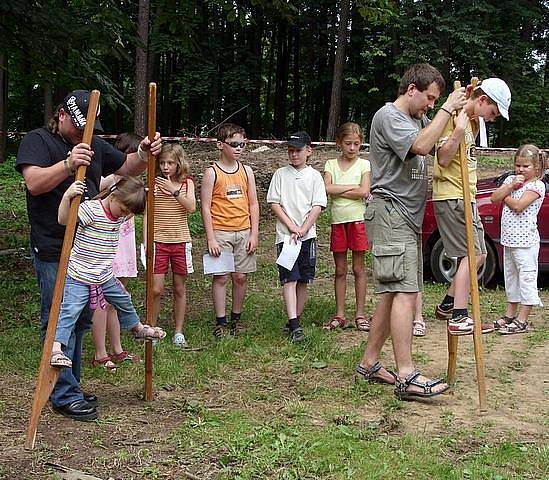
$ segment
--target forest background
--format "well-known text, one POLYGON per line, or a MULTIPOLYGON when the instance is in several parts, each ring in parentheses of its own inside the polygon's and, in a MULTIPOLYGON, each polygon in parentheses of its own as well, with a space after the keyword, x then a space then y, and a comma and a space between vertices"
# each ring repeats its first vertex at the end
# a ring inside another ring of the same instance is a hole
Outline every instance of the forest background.
POLYGON ((478 0, 462 2, 451 0, 132 0, 21 0, 14 2, 0 2, 0 162, 16 149, 21 135, 6 133, 27 131, 45 123, 55 107, 71 89, 81 88, 101 90, 101 118, 107 134, 128 131, 145 132, 147 85, 151 80, 158 84, 158 129, 165 135, 205 135, 227 117, 247 128, 249 138, 283 138, 291 131, 307 129, 314 139, 331 139, 336 125, 350 119, 362 125, 367 133, 374 111, 396 97, 399 78, 410 63, 428 62, 440 69, 450 89, 455 78, 467 83, 473 74, 482 78, 497 76, 507 80, 513 95, 510 122, 499 120, 489 128, 489 146, 515 146, 527 142, 549 147, 549 73, 547 69, 549 2, 541 0, 478 0))

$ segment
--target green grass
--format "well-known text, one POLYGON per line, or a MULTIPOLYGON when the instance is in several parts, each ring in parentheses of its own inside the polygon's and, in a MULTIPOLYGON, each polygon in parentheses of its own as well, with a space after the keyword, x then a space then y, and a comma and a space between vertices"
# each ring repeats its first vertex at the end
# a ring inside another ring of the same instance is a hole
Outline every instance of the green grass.
MULTIPOLYGON (((328 224, 324 215, 318 225, 321 236, 317 281, 311 288, 311 297, 302 318, 308 339, 302 344, 292 345, 282 331, 285 313, 273 260, 272 232, 262 241, 256 275, 251 276, 243 320, 250 328, 244 336, 215 342, 211 334, 212 320, 210 280, 196 273, 188 280, 189 320, 185 328, 186 338, 201 351, 180 351, 167 340, 154 349, 154 382, 156 391, 169 392, 168 399, 135 406, 142 421, 162 423, 172 417, 180 420, 166 422, 165 438, 138 448, 111 441, 114 430, 125 432, 127 417, 105 407, 87 442, 87 464, 81 466, 83 471, 103 472, 105 478, 128 475, 127 467, 140 472, 139 478, 184 478, 174 472, 176 468, 207 472, 202 478, 231 479, 536 479, 549 478, 548 446, 536 437, 530 442, 521 432, 494 426, 492 419, 464 425, 452 406, 465 394, 459 391, 442 406, 432 406, 428 414, 416 414, 413 406, 397 401, 389 388, 354 381, 353 371, 363 352, 366 339, 353 332, 327 333, 318 328, 335 310, 332 288, 333 263, 326 244, 328 224), (439 427, 426 431, 424 426, 431 422, 439 427)), ((33 382, 41 351, 39 339, 39 297, 28 257, 8 255, 0 257, 0 292, 2 304, 0 347, 0 369, 22 383, 33 382)), ((522 399, 511 395, 519 377, 539 360, 536 356, 548 341, 548 330, 541 328, 516 340, 504 364, 489 365, 490 381, 501 408, 516 408, 522 399)), ((16 229, 21 237, 14 245, 25 248, 27 231, 24 218, 24 195, 8 164, 0 167, 0 229, 0 245, 3 240, 3 228, 16 229), (14 223, 5 222, 9 208, 22 216, 14 223)), ((83 379, 115 395, 117 390, 139 389, 143 376, 143 365, 126 365, 114 374, 84 365, 83 379)), ((482 312, 486 319, 501 313, 506 305, 502 287, 481 290, 482 312)), ((437 338, 429 335, 414 352, 414 362, 430 371, 443 369, 429 343, 437 338)), ((426 282, 424 296, 424 310, 427 315, 444 294, 446 286, 426 282)), ((129 289, 139 312, 144 313, 144 282, 142 277, 130 280, 129 289)), ((204 241, 198 212, 190 220, 196 240, 195 263, 199 261, 204 241)), ((170 281, 159 321, 172 333, 170 281)), ((56 445, 63 465, 76 447, 70 436, 56 445)), ((484 341, 487 355, 502 348, 502 337, 492 336, 484 341)), ((460 342, 460 358, 470 362, 470 347, 460 342)), ((9 408, 30 400, 21 394, 10 398, 9 408)), ((135 343, 125 336, 123 345, 132 352, 140 352, 135 343)), ((547 425, 547 413, 540 412, 534 421, 547 425)), ((0 478, 9 478, 13 471, 0 466, 0 478)), ((94 348, 88 335, 85 346, 87 359, 94 348)), ((6 413, 8 401, 0 398, 0 417, 6 413)))

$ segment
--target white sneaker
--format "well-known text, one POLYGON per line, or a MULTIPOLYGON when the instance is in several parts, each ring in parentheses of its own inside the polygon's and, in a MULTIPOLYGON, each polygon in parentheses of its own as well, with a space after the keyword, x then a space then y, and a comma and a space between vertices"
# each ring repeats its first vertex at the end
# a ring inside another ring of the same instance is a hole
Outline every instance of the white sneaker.
POLYGON ((186 347, 187 345, 186 339, 182 333, 176 333, 173 338, 173 344, 180 347, 186 347))

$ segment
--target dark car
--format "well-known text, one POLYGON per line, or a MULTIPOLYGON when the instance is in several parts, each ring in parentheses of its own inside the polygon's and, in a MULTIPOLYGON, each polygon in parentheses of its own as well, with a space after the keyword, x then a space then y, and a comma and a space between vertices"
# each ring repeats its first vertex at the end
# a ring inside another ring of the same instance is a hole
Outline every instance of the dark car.
MULTIPOLYGON (((481 180, 477 183, 477 194, 476 198, 479 212, 484 226, 487 251, 487 261, 479 273, 479 281, 485 284, 489 283, 497 274, 503 270, 503 248, 500 243, 500 225, 503 203, 491 203, 490 198, 491 194, 501 185, 505 178, 514 172, 507 172, 499 177, 481 180)), ((450 282, 454 275, 457 267, 457 259, 446 255, 436 222, 432 200, 429 199, 426 206, 425 216, 422 229, 423 235, 423 248, 425 267, 426 272, 430 271, 434 280, 441 282, 450 282)), ((549 272, 549 175, 546 174, 544 180, 546 187, 546 194, 538 216, 538 226, 540 237, 539 272, 549 272)))

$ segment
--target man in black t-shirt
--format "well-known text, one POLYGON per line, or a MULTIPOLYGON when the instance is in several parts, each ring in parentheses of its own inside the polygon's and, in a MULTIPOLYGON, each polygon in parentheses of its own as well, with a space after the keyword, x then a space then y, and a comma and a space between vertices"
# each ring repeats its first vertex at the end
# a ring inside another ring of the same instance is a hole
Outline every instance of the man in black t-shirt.
MULTIPOLYGON (((24 137, 19 148, 15 167, 24 177, 26 188, 27 209, 31 231, 31 252, 41 295, 42 341, 45 337, 65 228, 57 223, 58 208, 64 192, 74 181, 74 173, 79 166, 87 165, 86 182, 86 199, 93 198, 98 192, 101 177, 113 173, 124 176, 137 176, 146 169, 149 149, 155 157, 161 150, 161 136, 157 132, 152 142, 147 138, 141 141, 138 152, 127 155, 117 150, 102 139, 94 136, 90 145, 82 143, 89 101, 89 91, 77 90, 70 93, 58 108, 46 127, 35 129, 24 137)), ((97 398, 93 395, 84 395, 80 388, 81 351, 83 335, 91 323, 91 316, 87 308, 79 320, 64 353, 72 359, 73 367, 62 369, 50 399, 55 411, 73 419, 87 421, 97 418, 96 406, 97 398)), ((98 119, 94 128, 102 130, 98 119)))

